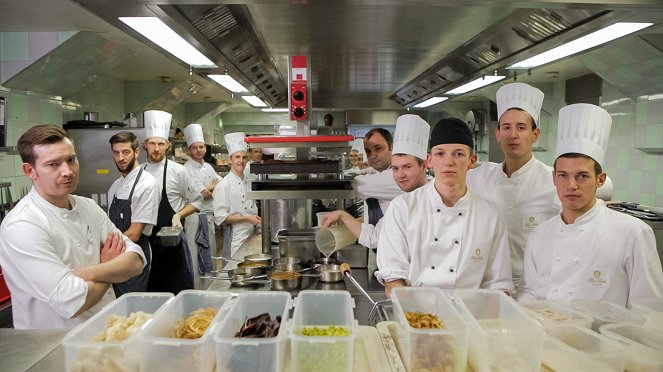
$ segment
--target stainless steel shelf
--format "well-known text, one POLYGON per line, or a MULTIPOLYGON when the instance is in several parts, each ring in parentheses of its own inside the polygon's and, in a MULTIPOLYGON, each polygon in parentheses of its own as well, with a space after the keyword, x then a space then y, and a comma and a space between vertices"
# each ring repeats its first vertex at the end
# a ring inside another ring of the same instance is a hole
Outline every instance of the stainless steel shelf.
POLYGON ((348 142, 342 141, 344 142, 266 142, 262 143, 258 142, 253 142, 249 144, 251 148, 307 148, 305 147, 327 148, 342 147, 349 148, 348 142))
POLYGON ((354 190, 264 190, 260 191, 248 191, 246 195, 248 199, 257 200, 268 200, 291 199, 350 199, 354 198, 354 190))

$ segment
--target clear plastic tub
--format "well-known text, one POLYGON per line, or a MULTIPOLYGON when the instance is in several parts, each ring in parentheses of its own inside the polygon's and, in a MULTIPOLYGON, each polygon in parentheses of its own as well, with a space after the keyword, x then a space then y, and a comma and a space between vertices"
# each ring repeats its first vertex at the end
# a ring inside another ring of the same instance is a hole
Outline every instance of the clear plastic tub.
POLYGON ((544 328, 552 326, 569 325, 574 325, 587 328, 591 328, 593 319, 581 312, 573 309, 569 306, 555 302, 545 300, 540 301, 519 302, 520 305, 525 308, 527 312, 535 318, 544 328))
POLYGON ((593 319, 592 325, 592 329, 598 332, 601 325, 605 324, 623 322, 632 322, 641 324, 644 323, 644 318, 629 310, 624 307, 614 303, 606 301, 586 300, 574 300, 570 302, 572 307, 585 313, 585 314, 593 319))
POLYGON ((452 295, 457 307, 466 318, 470 326, 469 361, 474 370, 478 372, 489 371, 532 371, 540 369, 543 334, 543 328, 533 319, 511 298, 500 291, 483 290, 479 289, 473 290, 455 290, 452 295))
POLYGON ((645 325, 656 330, 663 332, 663 299, 657 298, 642 298, 632 301, 631 306, 631 310, 635 313, 644 317, 645 319, 645 325))
POLYGON ((631 323, 615 323, 602 325, 600 329, 601 334, 618 341, 626 346, 625 352, 626 352, 625 370, 634 372, 649 371, 663 371, 663 333, 654 330, 639 324, 631 323))
POLYGON ((290 294, 286 292, 243 292, 234 300, 227 317, 221 322, 214 333, 214 339, 216 346, 216 371, 282 371, 286 355, 287 327, 286 323, 289 317, 289 311, 292 305, 292 300, 290 294), (282 317, 278 335, 271 338, 238 338, 234 337, 247 319, 257 316, 263 313, 268 313, 273 321, 278 316, 282 317))
POLYGON ((107 305, 96 314, 85 322, 72 329, 62 340, 65 357, 65 370, 70 371, 94 371, 101 370, 138 371, 139 367, 138 353, 135 353, 137 332, 125 340, 117 341, 94 341, 93 338, 106 330, 107 321, 111 315, 127 317, 132 313, 141 311, 155 315, 165 302, 174 297, 172 293, 127 293, 107 305))
POLYGON ((392 292, 392 300, 395 317, 398 322, 396 342, 403 361, 407 369, 413 371, 426 370, 457 371, 464 371, 467 366, 468 332, 469 328, 448 297, 438 288, 416 287, 396 287, 392 292), (411 327, 404 312, 422 312, 436 315, 443 324, 443 329, 422 329, 411 327))
POLYGON ((568 325, 561 325, 556 327, 547 328, 544 340, 542 362, 549 368, 557 372, 596 371, 623 371, 626 356, 623 346, 613 340, 584 327, 568 325))
POLYGON ((217 292, 197 290, 184 290, 177 295, 174 300, 168 303, 141 331, 138 335, 138 339, 140 346, 140 371, 211 371, 215 364, 215 356, 214 343, 211 336, 214 328, 219 321, 227 315, 232 294, 225 292, 217 292), (218 312, 203 336, 197 339, 185 339, 175 338, 175 330, 180 317, 187 318, 192 311, 207 307, 217 308, 218 312))
POLYGON ((331 372, 352 370, 354 341, 358 331, 358 325, 354 318, 353 310, 354 304, 349 292, 345 291, 304 290, 300 292, 295 301, 295 308, 291 325, 291 362, 292 370, 300 372, 313 371, 320 371, 331 372), (322 330, 329 330, 331 326, 343 328, 348 334, 341 336, 306 336, 302 334, 302 329, 316 327, 322 330))

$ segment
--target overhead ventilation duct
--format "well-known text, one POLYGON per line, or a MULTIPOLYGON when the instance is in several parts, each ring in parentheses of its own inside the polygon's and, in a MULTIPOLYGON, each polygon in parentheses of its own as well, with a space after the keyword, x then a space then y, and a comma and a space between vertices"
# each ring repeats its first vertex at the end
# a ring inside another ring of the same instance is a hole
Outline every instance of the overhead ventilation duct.
MULTIPOLYGON (((238 81, 247 85, 245 79, 259 90, 265 100, 269 102, 271 106, 278 106, 284 104, 287 100, 287 87, 260 34, 256 27, 247 7, 243 5, 225 5, 176 5, 172 7, 184 17, 197 32, 214 46, 231 66, 224 66, 227 68, 231 67, 240 72, 242 76, 232 76, 238 81)), ((174 15, 171 10, 168 15, 174 15)), ((170 7, 164 6, 166 10, 170 7)))
POLYGON ((588 30, 591 24, 595 27, 600 23, 605 24, 611 17, 614 12, 602 10, 562 9, 522 9, 514 12, 501 21, 483 31, 468 42, 450 53, 396 92, 389 98, 404 106, 422 101, 476 78, 482 73, 487 74, 504 67, 516 57, 523 58, 539 53, 543 44, 548 45, 563 36, 567 38, 588 30))

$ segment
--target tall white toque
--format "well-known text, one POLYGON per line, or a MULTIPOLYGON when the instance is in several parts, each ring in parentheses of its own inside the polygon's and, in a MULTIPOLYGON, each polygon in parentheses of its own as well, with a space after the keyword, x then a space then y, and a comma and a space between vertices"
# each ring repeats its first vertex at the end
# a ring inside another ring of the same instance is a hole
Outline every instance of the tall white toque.
POLYGON ((398 116, 396 123, 396 127, 394 136, 392 154, 405 154, 412 155, 425 161, 429 142, 430 126, 427 122, 417 115, 409 114, 398 116))
POLYGON ((512 108, 519 108, 529 113, 534 120, 534 123, 539 126, 540 111, 544 97, 544 93, 540 90, 525 83, 511 83, 501 87, 496 94, 496 100, 498 115, 498 120, 504 113, 504 112, 512 108))
POLYGON ((581 103, 566 106, 560 109, 559 114, 557 133, 557 140, 555 157, 568 153, 578 153, 586 155, 590 157, 603 166, 604 159, 610 133, 612 121, 610 114, 600 107, 590 104, 581 103))
POLYGON ((145 139, 153 137, 159 137, 168 140, 172 117, 172 114, 164 111, 156 110, 149 110, 144 112, 145 139))
POLYGON ((224 138, 227 150, 229 155, 231 155, 238 151, 247 151, 247 145, 244 141, 246 136, 244 132, 237 132, 233 133, 225 134, 224 138))
POLYGON ((202 125, 193 123, 184 128, 184 134, 188 148, 194 143, 199 142, 205 143, 202 125))
POLYGON ((363 138, 356 138, 356 139, 351 142, 350 141, 351 147, 351 151, 354 150, 358 151, 358 152, 362 158, 362 162, 366 163, 367 162, 367 158, 364 146, 363 138))

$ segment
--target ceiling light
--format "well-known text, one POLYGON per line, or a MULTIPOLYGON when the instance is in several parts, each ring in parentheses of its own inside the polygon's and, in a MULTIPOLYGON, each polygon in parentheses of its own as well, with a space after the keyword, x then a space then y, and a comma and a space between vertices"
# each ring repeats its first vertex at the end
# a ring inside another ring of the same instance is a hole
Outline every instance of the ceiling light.
POLYGON ((242 100, 243 99, 252 106, 255 107, 267 107, 267 104, 261 100, 261 99, 256 96, 241 96, 242 100))
POLYGON ((494 83, 506 78, 506 76, 492 75, 487 75, 482 77, 460 86, 445 93, 448 94, 454 94, 456 95, 465 93, 494 83))
POLYGON ((417 108, 423 108, 431 106, 439 103, 448 99, 448 97, 434 97, 427 100, 417 104, 412 107, 417 108))
POLYGON ((289 112, 289 109, 287 108, 264 108, 260 110, 264 112, 289 112))
POLYGON ((193 67, 217 67, 213 62, 206 57, 169 27, 158 18, 154 17, 119 17, 119 20, 123 22, 127 25, 176 57, 193 67))
POLYGON ((546 64, 551 62, 580 52, 608 42, 648 27, 654 23, 616 23, 612 25, 547 51, 507 67, 509 69, 526 69, 546 64))
POLYGON ((233 78, 229 75, 207 75, 208 77, 232 92, 237 93, 245 93, 249 91, 233 78))

